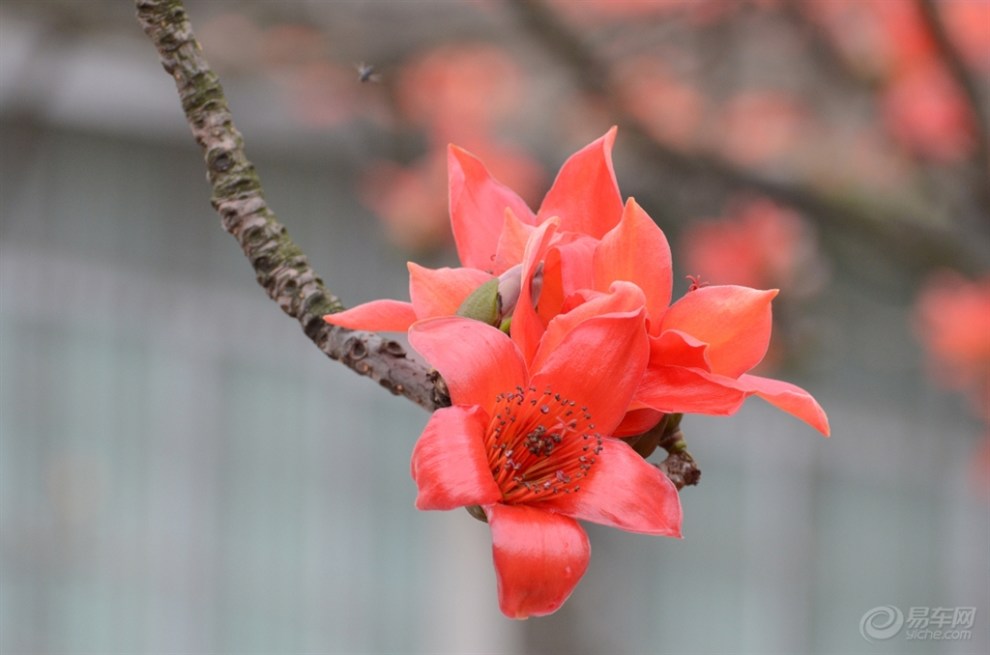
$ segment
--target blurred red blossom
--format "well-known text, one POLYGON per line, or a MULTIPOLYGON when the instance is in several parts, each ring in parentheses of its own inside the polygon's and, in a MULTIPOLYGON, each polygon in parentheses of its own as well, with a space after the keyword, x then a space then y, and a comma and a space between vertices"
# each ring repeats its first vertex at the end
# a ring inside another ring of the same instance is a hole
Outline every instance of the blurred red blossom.
MULTIPOLYGON (((948 72, 928 24, 916 2, 862 2, 858 0, 814 0, 803 5, 811 17, 822 25, 854 67, 866 76, 881 80, 881 117, 890 135, 916 155, 943 162, 956 161, 968 155, 974 147, 974 117, 957 83, 948 72)), ((990 69, 990 3, 982 0, 936 3, 936 9, 950 39, 968 65, 984 71, 990 69)))
POLYGON ((975 132, 972 115, 958 87, 943 67, 932 62, 927 64, 911 68, 896 76, 883 93, 882 100, 883 117, 887 128, 895 139, 917 154, 945 162, 956 161, 966 156, 975 145, 975 132))
POLYGON ((432 49, 410 61, 397 73, 396 106, 400 120, 422 129, 428 144, 428 152, 409 166, 382 160, 369 170, 362 185, 362 200, 384 221, 389 239, 398 246, 411 251, 423 251, 442 247, 450 242, 447 212, 447 143, 455 141, 481 154, 496 173, 528 200, 534 200, 545 182, 545 174, 541 166, 522 149, 505 143, 496 136, 499 122, 518 110, 524 82, 519 67, 505 49, 489 44, 464 43, 446 45, 432 49))
POLYGON ((812 123, 812 114, 799 98, 787 92, 775 90, 761 90, 740 93, 727 102, 718 120, 721 129, 717 130, 717 142, 711 145, 730 159, 744 165, 760 165, 788 154, 803 139, 807 139, 812 123))
POLYGON ((519 67, 505 49, 497 46, 477 43, 447 44, 431 50, 406 64, 400 72, 397 91, 399 109, 405 119, 426 129, 430 140, 439 146, 455 141, 460 143, 477 139, 479 134, 490 134, 498 120, 504 118, 518 108, 523 92, 522 75, 519 67))
POLYGON ((605 17, 620 19, 632 19, 662 16, 676 16, 697 25, 707 24, 716 21, 733 12, 740 3, 726 2, 722 0, 584 0, 577 2, 570 0, 555 0, 554 4, 562 11, 567 11, 575 21, 591 22, 605 17))
POLYGON ((810 227, 797 213, 766 199, 750 199, 732 203, 726 214, 719 218, 694 221, 683 231, 680 251, 686 270, 711 284, 736 284, 756 288, 778 288, 784 290, 789 298, 806 297, 821 288, 827 277, 827 267, 819 252, 817 239, 810 227))
POLYGON ((696 87, 673 74, 662 60, 656 57, 642 56, 621 61, 617 65, 615 73, 616 87, 621 100, 629 111, 649 133, 659 140, 681 148, 686 148, 693 145, 706 109, 704 97, 696 87))
POLYGON ((990 426, 990 276, 977 281, 968 281, 952 271, 935 275, 924 287, 917 301, 915 316, 916 330, 926 350, 929 368, 936 381, 945 387, 966 394, 972 410, 990 426))
POLYGON ((967 64, 984 72, 990 71, 990 0, 973 0, 939 4, 946 27, 967 64))
MULTIPOLYGON (((447 192, 448 184, 446 147, 431 151, 408 167, 389 161, 380 161, 374 164, 362 180, 361 199, 384 223, 389 240, 399 247, 412 252, 422 252, 437 249, 450 244, 451 236, 447 205, 447 192)), ((473 150, 481 152, 492 169, 525 199, 532 200, 545 185, 546 175, 542 167, 522 150, 475 137, 473 150)))

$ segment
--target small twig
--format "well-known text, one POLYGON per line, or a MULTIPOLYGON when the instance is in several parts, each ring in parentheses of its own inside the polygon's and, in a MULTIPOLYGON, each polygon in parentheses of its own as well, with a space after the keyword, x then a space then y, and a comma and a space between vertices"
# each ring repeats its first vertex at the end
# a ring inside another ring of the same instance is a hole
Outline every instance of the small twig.
POLYGON ((917 7, 929 34, 933 41, 945 66, 962 91, 972 116, 975 133, 976 147, 973 155, 974 173, 973 185, 977 194, 990 220, 990 186, 987 182, 990 177, 990 116, 981 94, 977 80, 967 66, 961 53, 951 39, 934 0, 917 0, 917 7))
POLYGON ((211 70, 193 33, 181 0, 136 0, 138 17, 146 33, 156 46, 165 70, 174 78, 185 115, 197 142, 203 148, 212 192, 212 204, 220 215, 224 229, 238 241, 255 271, 258 282, 283 311, 299 321, 306 335, 329 357, 376 381, 394 394, 401 395, 428 409, 436 409, 437 400, 428 368, 417 360, 409 358, 400 344, 376 334, 352 331, 330 326, 323 321, 323 315, 344 309, 311 268, 303 252, 292 240, 265 201, 258 175, 245 154, 242 136, 235 126, 217 75, 211 70))
POLYGON ((656 466, 664 472, 679 490, 686 486, 692 486, 698 484, 701 474, 696 462, 686 449, 687 445, 680 427, 683 414, 666 414, 658 424, 643 434, 622 439, 646 460, 657 448, 663 448, 668 454, 664 461, 656 466))
MULTIPOLYGON (((395 394, 401 395, 430 410, 451 404, 446 385, 436 372, 408 357, 400 344, 372 333, 356 332, 330 326, 321 319, 324 314, 340 311, 343 307, 311 269, 303 252, 290 238, 264 199, 259 177, 245 154, 242 136, 235 127, 217 75, 209 67, 187 19, 181 0, 136 0, 139 20, 158 50, 165 70, 174 77, 185 114, 198 144, 203 148, 213 193, 212 202, 221 217, 224 228, 237 239, 256 272, 257 281, 285 312, 299 321, 308 337, 328 356, 373 379, 395 394)), ((656 441, 672 453, 660 466, 679 488, 696 483, 700 472, 684 449, 671 450, 667 432, 661 432, 656 441)))
POLYGON ((952 231, 935 227, 928 219, 897 208, 828 195, 811 187, 767 179, 723 159, 700 153, 682 152, 656 139, 614 99, 618 95, 611 92, 609 67, 585 42, 581 37, 562 21, 543 0, 510 0, 524 26, 553 54, 572 71, 581 89, 597 98, 641 155, 663 169, 690 179, 713 181, 730 188, 754 191, 783 202, 803 212, 824 230, 841 229, 856 236, 858 241, 872 246, 883 256, 896 257, 912 268, 950 266, 958 270, 978 272, 984 268, 982 255, 952 231))

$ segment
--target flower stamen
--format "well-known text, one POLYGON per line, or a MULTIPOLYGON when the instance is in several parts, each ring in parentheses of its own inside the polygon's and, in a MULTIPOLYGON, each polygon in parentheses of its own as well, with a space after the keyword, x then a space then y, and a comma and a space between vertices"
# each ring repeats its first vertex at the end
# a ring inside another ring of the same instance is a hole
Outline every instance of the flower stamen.
POLYGON ((537 502, 561 493, 571 493, 581 490, 578 481, 590 473, 602 449, 602 436, 594 430, 595 426, 586 406, 578 407, 576 402, 565 398, 549 389, 539 392, 534 386, 527 389, 518 386, 515 391, 499 394, 496 398, 496 408, 486 436, 489 465, 495 480, 502 491, 503 502, 515 504, 537 502))

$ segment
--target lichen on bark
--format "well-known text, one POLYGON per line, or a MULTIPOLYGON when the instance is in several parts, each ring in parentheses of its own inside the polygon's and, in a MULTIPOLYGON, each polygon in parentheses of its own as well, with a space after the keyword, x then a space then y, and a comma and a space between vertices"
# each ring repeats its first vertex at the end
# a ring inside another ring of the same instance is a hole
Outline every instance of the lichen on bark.
POLYGON ((136 0, 137 13, 144 30, 157 48, 164 68, 174 79, 184 112, 196 141, 203 150, 212 192, 211 203, 221 217, 223 228, 237 240, 255 271, 257 281, 284 312, 298 320, 307 336, 328 356, 377 381, 388 390, 429 409, 437 407, 434 388, 425 365, 408 356, 399 343, 375 334, 356 332, 330 326, 322 320, 323 315, 342 310, 344 306, 326 287, 266 202, 258 174, 245 153, 243 138, 235 126, 219 78, 210 68, 194 35, 181 0, 136 0))
MULTIPOLYGON (((163 67, 174 79, 185 115, 197 143, 203 150, 208 179, 212 188, 211 203, 220 216, 223 228, 237 240, 254 269, 257 281, 284 312, 298 321, 307 337, 327 356, 376 381, 393 394, 400 395, 429 410, 451 405, 446 386, 438 374, 413 357, 409 357, 401 344, 380 335, 331 326, 323 320, 323 315, 343 310, 343 306, 311 268, 305 254, 291 238, 265 200, 260 178, 245 153, 243 138, 235 126, 218 76, 211 70, 194 35, 181 0, 136 0, 137 14, 145 32, 157 48, 163 67)), ((668 449, 669 455, 660 466, 678 488, 696 483, 701 472, 685 449, 668 449)))

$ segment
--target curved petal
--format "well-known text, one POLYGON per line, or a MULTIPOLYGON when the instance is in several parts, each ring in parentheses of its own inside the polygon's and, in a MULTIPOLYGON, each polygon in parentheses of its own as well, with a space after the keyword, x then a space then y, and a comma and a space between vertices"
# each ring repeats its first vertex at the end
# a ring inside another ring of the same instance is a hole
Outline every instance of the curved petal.
POLYGON ((480 160, 461 148, 451 145, 448 150, 449 203, 452 229, 460 261, 464 266, 492 271, 497 246, 506 208, 511 208, 515 215, 525 222, 535 224, 535 217, 524 201, 513 191, 495 179, 480 160))
POLYGON ((678 492, 673 483, 657 468, 646 461, 627 444, 618 439, 606 438, 601 443, 602 448, 588 476, 580 481, 580 489, 572 493, 555 495, 542 503, 549 508, 571 517, 634 532, 664 536, 681 537, 682 512, 678 492))
POLYGON ((418 319, 412 303, 394 300, 384 299, 365 303, 337 313, 325 315, 322 319, 329 324, 351 329, 374 331, 389 331, 404 332, 418 319))
POLYGON ((613 436, 618 437, 628 437, 642 434, 656 426, 664 416, 664 413, 650 408, 642 408, 629 409, 620 423, 613 432, 613 436))
POLYGON ((465 299, 480 286, 494 277, 490 273, 474 268, 449 268, 431 269, 409 262, 407 266, 410 277, 410 299, 419 319, 454 315, 465 299))
POLYGON ((605 290, 615 280, 625 280, 636 284, 645 292, 650 334, 655 335, 659 333, 661 319, 671 300, 672 282, 672 268, 670 248, 663 231, 631 197, 625 205, 620 222, 603 237, 594 252, 594 284, 596 289, 605 290))
POLYGON ((522 281, 519 299, 513 314, 511 329, 511 337, 522 353, 525 361, 529 361, 537 349, 540 339, 545 329, 545 325, 536 311, 534 300, 534 279, 549 245, 556 233, 557 223, 556 219, 551 219, 538 226, 531 235, 527 243, 522 263, 522 281))
POLYGON ((707 352, 712 372, 734 378, 749 370, 762 360, 767 351, 772 327, 771 302, 778 290, 761 291, 745 287, 729 285, 703 287, 688 293, 670 307, 661 322, 661 330, 676 329, 710 345, 707 352))
POLYGON ((534 371, 539 370, 550 355, 558 348, 565 337, 576 327, 585 321, 596 316, 619 313, 628 315, 636 313, 644 306, 645 299, 641 290, 636 285, 626 282, 617 282, 608 293, 595 296, 566 313, 556 315, 550 321, 540 342, 538 350, 530 364, 530 369, 534 371))
POLYGON ((546 252, 544 271, 544 283, 538 305, 538 313, 546 323, 563 310, 565 299, 582 290, 592 288, 594 283, 592 265, 593 255, 598 241, 586 236, 569 233, 565 242, 557 242, 546 252))
POLYGON ((525 364, 517 348, 508 336, 496 328, 475 320, 459 317, 442 317, 417 322, 409 328, 409 342, 443 378, 449 390, 451 399, 457 405, 477 405, 490 412, 497 394, 514 390, 517 385, 526 385, 527 373, 525 364))
POLYGON ((747 374, 739 377, 738 384, 749 392, 762 398, 779 409, 790 414, 812 426, 825 436, 830 436, 830 428, 827 416, 816 400, 805 390, 795 385, 781 381, 747 374))
POLYGON ((608 436, 620 422, 642 377, 648 358, 648 347, 645 329, 645 311, 621 313, 592 317, 580 323, 567 333, 554 349, 541 358, 541 364, 531 377, 530 385, 541 391, 548 388, 581 407, 587 407, 598 432, 608 436))
POLYGON ((467 407, 456 406, 437 410, 431 417, 413 450, 411 461, 411 474, 419 490, 415 506, 421 510, 447 510, 470 505, 486 505, 501 500, 501 493, 492 475, 484 445, 484 437, 489 419, 486 413, 477 406, 467 407))
POLYGON ((586 570, 590 559, 590 544, 584 529, 573 519, 527 506, 514 506, 495 504, 484 508, 491 528, 494 564, 496 573, 500 610, 509 618, 520 618, 550 614, 557 610, 571 594, 586 570))
POLYGON ((612 163, 611 152, 617 130, 614 126, 604 135, 570 157, 563 165, 550 189, 545 197, 537 214, 537 220, 541 221, 552 216, 560 216, 562 230, 584 233, 599 239, 618 222, 622 212, 622 203, 612 163))
POLYGON ((698 368, 707 371, 711 371, 711 366, 707 356, 708 344, 690 335, 678 330, 666 330, 654 338, 650 338, 650 366, 676 366, 698 368))
POLYGON ((634 396, 636 402, 665 413, 692 413, 722 415, 732 414, 739 409, 748 395, 736 386, 736 381, 722 376, 716 376, 701 370, 670 366, 649 367, 642 377, 641 383, 634 396))
POLYGON ((499 238, 496 250, 495 266, 493 271, 497 276, 522 262, 526 244, 535 228, 519 219, 511 208, 506 208, 503 226, 499 238))

